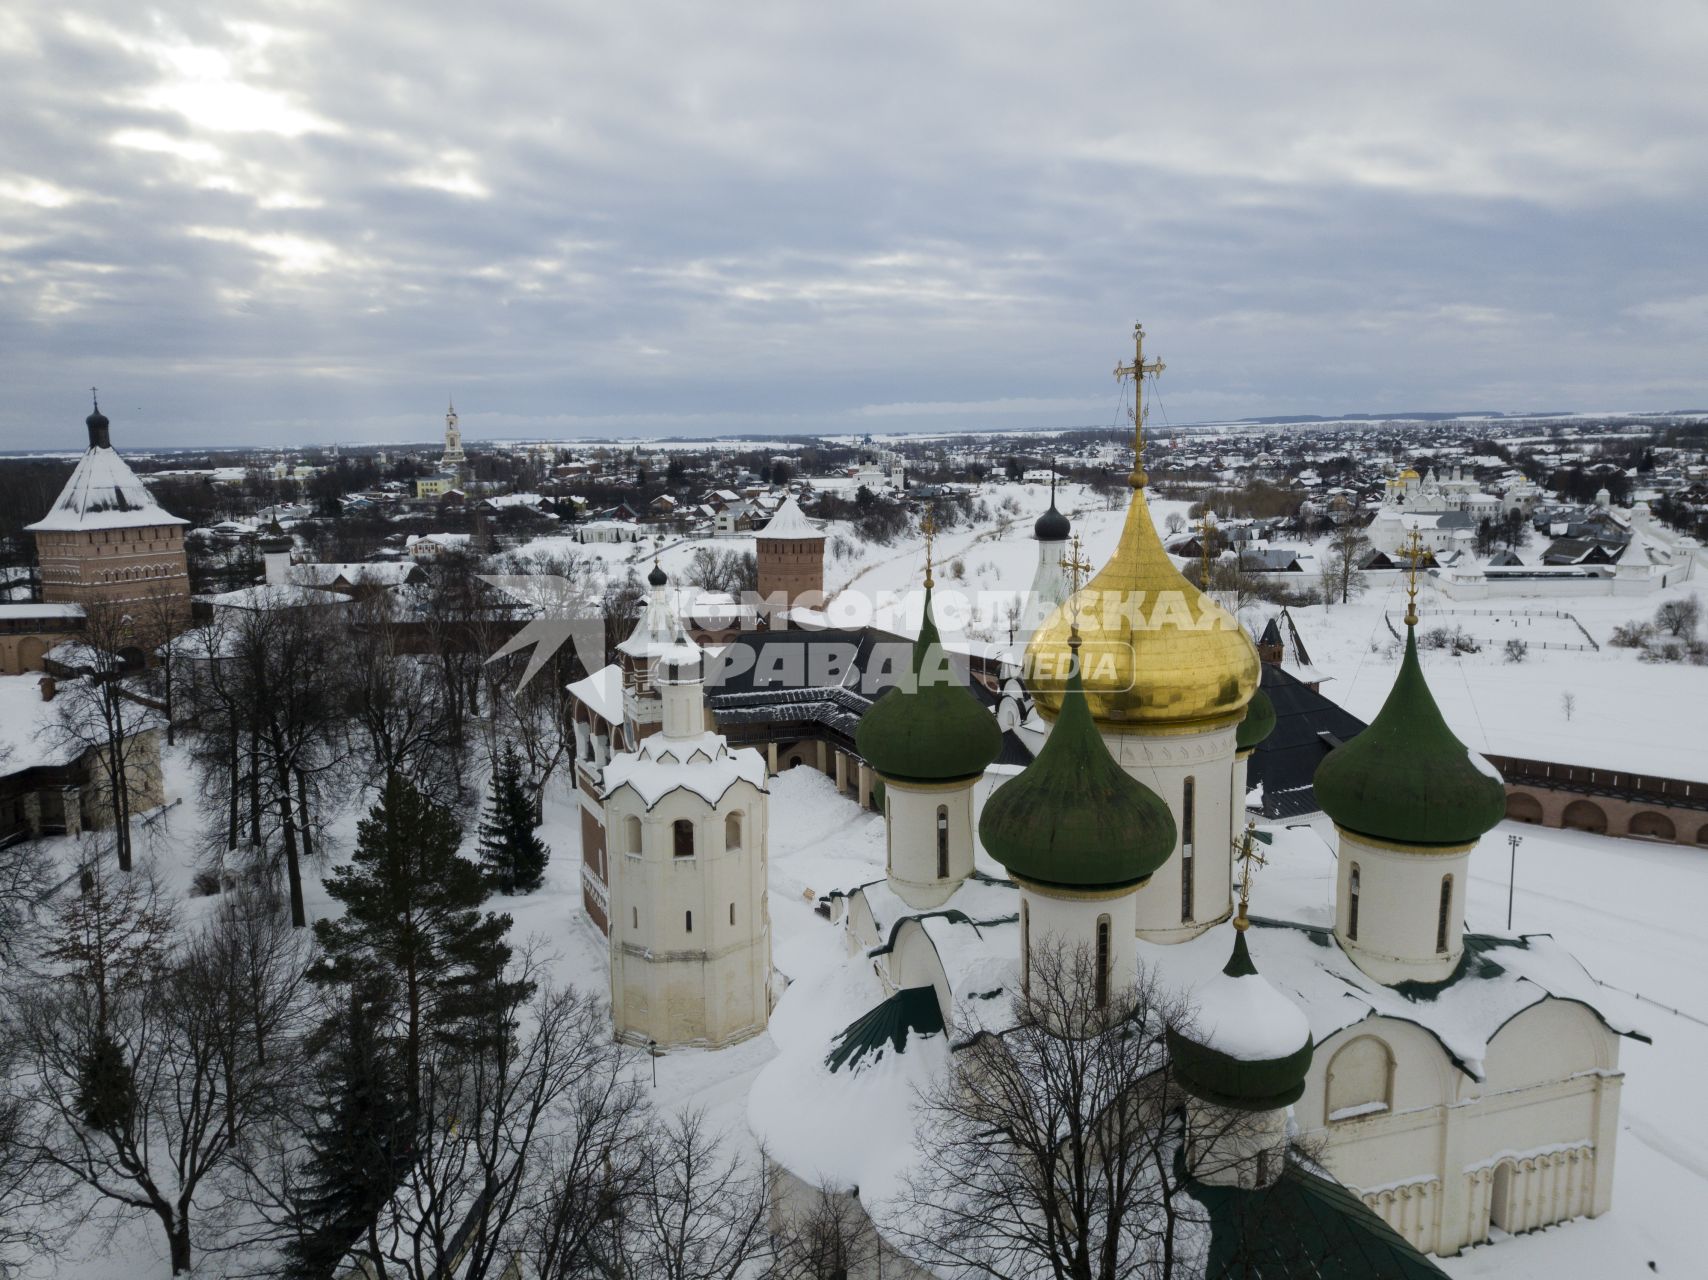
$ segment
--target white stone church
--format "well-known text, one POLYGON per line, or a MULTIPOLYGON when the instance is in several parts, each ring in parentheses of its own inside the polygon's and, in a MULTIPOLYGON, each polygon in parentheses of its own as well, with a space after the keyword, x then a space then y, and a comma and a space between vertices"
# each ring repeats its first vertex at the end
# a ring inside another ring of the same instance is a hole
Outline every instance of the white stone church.
MULTIPOLYGON (((749 1118, 771 1156, 796 1184, 855 1194, 876 1223, 914 1158, 916 1088, 947 1071, 953 1050, 977 1032, 1004 1033, 1038 946, 1084 946, 1111 987, 1153 971, 1199 1006, 1201 1034, 1180 1046, 1188 1118, 1227 1106, 1257 1115, 1270 1136, 1204 1178, 1256 1196, 1277 1186, 1288 1132, 1321 1144, 1327 1171, 1364 1202, 1339 1228, 1398 1259, 1391 1274, 1438 1274, 1423 1257, 1608 1209, 1612 1201, 1621 1036, 1638 1034, 1598 1012, 1593 979, 1547 935, 1467 935, 1462 924, 1470 852, 1505 812, 1502 781, 1442 720, 1416 657, 1414 608, 1391 696, 1372 725, 1326 757, 1313 784, 1329 824, 1253 833, 1266 844, 1257 911, 1236 910, 1235 849, 1248 848, 1245 762, 1274 725, 1252 640, 1234 618, 1184 579, 1161 546, 1136 463, 1129 512, 1114 556, 1031 636, 1027 655, 1037 759, 992 789, 985 774, 1002 745, 993 716, 959 685, 927 682, 880 697, 859 725, 858 750, 882 780, 887 856, 884 879, 824 890, 826 964, 774 992, 765 892, 765 759, 707 730, 698 652, 667 608, 662 574, 620 664, 577 686, 587 904, 609 937, 616 1034, 639 1043, 722 1045, 770 1027, 778 1051, 752 1087, 749 1118), (1259 990, 1279 1011, 1243 1035, 1226 992, 1259 990)), ((929 605, 923 622, 914 670, 945 663, 929 605)), ((1064 550, 1066 532, 1053 524, 1038 537, 1064 550)))

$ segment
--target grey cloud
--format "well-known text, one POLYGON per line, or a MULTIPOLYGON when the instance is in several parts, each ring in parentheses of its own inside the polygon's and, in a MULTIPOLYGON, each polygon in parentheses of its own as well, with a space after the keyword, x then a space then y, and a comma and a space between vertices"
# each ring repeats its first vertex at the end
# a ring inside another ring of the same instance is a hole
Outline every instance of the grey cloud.
POLYGON ((156 444, 429 437, 445 392, 455 390, 470 434, 830 429, 1098 423, 1132 318, 1143 316, 1169 365, 1161 405, 1172 418, 1409 407, 1674 407, 1707 399, 1700 365, 1705 102, 1696 85, 1708 31, 1694 4, 1313 5, 1308 18, 1267 5, 565 5, 541 2, 479 6, 251 5, 241 19, 190 6, 31 5, 0 20, 9 119, 0 146, 0 448, 35 447, 58 431, 74 444, 85 386, 108 386, 119 439, 156 444))

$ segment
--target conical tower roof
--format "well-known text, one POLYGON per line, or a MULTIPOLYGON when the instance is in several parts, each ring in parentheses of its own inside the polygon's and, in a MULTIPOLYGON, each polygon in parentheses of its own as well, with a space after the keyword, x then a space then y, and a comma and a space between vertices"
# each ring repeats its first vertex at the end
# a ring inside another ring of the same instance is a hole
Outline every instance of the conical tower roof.
POLYGON ((1177 829, 1167 803, 1115 762, 1096 727, 1077 667, 1071 670, 1054 727, 1034 761, 987 799, 979 825, 980 838, 988 852, 1014 875, 1034 883, 1076 889, 1115 888, 1144 883, 1172 855, 1177 829))
POLYGON ((1167 1037, 1175 1077, 1186 1091, 1206 1101, 1242 1110, 1266 1111, 1288 1106, 1301 1096, 1315 1046, 1304 1012, 1258 973, 1246 942, 1245 917, 1237 919, 1233 950, 1222 972, 1194 991, 1191 1021, 1181 1028, 1170 1028, 1167 1037))
POLYGON ((856 748, 867 763, 885 777, 904 782, 947 782, 975 777, 983 773, 1001 752, 1002 734, 995 718, 962 682, 951 677, 933 614, 930 580, 928 576, 921 630, 912 650, 911 680, 882 694, 857 725, 856 748))
POLYGON ((129 466, 110 444, 110 422, 97 406, 86 419, 89 444, 47 515, 24 528, 31 532, 58 532, 186 525, 190 522, 172 515, 159 506, 129 466))
POLYGON ((1456 738, 1439 710, 1422 672, 1416 645, 1415 614, 1408 617, 1404 656, 1392 690, 1377 717, 1364 731, 1331 752, 1318 767, 1312 785, 1322 809, 1338 826, 1357 835, 1400 844, 1445 846, 1472 843, 1501 820, 1505 813, 1505 785, 1496 770, 1456 738))

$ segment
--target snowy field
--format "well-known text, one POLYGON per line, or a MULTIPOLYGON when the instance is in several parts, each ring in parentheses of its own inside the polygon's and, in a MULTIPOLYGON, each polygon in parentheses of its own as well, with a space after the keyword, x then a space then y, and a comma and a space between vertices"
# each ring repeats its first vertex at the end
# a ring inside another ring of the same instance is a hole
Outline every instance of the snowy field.
MULTIPOLYGON (((1708 932, 1700 920, 1708 895, 1708 851, 1504 824, 1486 837, 1473 857, 1468 909, 1470 928, 1491 933, 1505 928, 1509 829, 1520 834, 1514 930, 1551 933, 1603 983, 1606 1008, 1643 1029, 1655 1043, 1623 1042, 1624 1090, 1612 1213, 1472 1250, 1442 1264, 1453 1276, 1543 1280, 1700 1275, 1696 1218, 1708 1196, 1708 1108, 1700 1104, 1700 1075, 1708 1056, 1708 1003, 1699 976, 1708 969, 1708 932)), ((1478 748, 1708 779, 1708 668, 1644 665, 1626 651, 1532 653, 1523 664, 1506 663, 1496 647, 1458 659, 1431 652, 1424 659, 1434 691, 1456 733, 1478 748), (1560 695, 1570 689, 1577 704, 1567 719, 1560 695)), ((799 978, 833 958, 839 943, 812 907, 818 895, 882 876, 885 844, 880 819, 836 795, 831 781, 803 768, 772 780, 770 877, 774 962, 787 978, 799 978)), ((553 851, 544 889, 530 896, 492 899, 490 907, 514 915, 513 943, 536 942, 551 955, 558 980, 599 991, 607 984, 606 944, 579 908, 579 818, 569 778, 549 787, 543 836, 553 851)), ((1398 619, 1404 600, 1389 585, 1344 606, 1293 611, 1314 663, 1331 678, 1323 691, 1367 720, 1386 696, 1396 662, 1383 611, 1398 619)), ((713 1123, 747 1144, 749 1086, 778 1050, 768 1034, 722 1052, 683 1051, 634 1062, 644 1079, 655 1065, 660 1106, 704 1109, 713 1123)), ((958 529, 938 539, 939 582, 975 592, 1024 589, 1037 561, 1030 523, 1048 502, 1048 488, 1010 486, 991 490, 992 505, 1008 492, 1022 498, 1022 512, 998 528, 958 529)), ((179 893, 188 888, 199 825, 194 784, 181 748, 167 753, 167 793, 177 801, 138 846, 179 893)), ((138 1218, 101 1237, 92 1255, 35 1274, 123 1280, 167 1271, 156 1222, 138 1218)), ((923 573, 923 545, 916 539, 885 548, 863 544, 828 566, 832 585, 870 592, 911 590, 923 573)), ((1332 894, 1332 855, 1323 841, 1321 856, 1267 867, 1257 896, 1326 910, 1332 894)), ((1123 513, 1084 493, 1065 489, 1060 497, 1096 564, 1111 552, 1123 513)), ((1652 614, 1657 598, 1545 602, 1572 611, 1599 641, 1619 622, 1652 614)), ((352 806, 330 830, 324 860, 306 887, 311 918, 333 910, 320 877, 351 850, 358 811, 352 806)), ((618 572, 651 559, 650 545, 577 548, 618 572)), ((218 1276, 241 1268, 242 1260, 205 1254, 198 1273, 218 1276)), ((662 558, 667 569, 685 566, 697 543, 668 544, 662 558)), ((1479 608, 1535 610, 1539 601, 1479 603, 1479 608)), ((786 993, 776 1016, 783 1027, 794 1014, 786 993)), ((751 546, 751 539, 712 539, 709 546, 751 546)), ((205 909, 209 899, 189 899, 186 915, 205 909)), ((1158 503, 1159 521, 1179 505, 1158 503)), ((1426 591, 1424 614, 1437 605, 1426 591)))

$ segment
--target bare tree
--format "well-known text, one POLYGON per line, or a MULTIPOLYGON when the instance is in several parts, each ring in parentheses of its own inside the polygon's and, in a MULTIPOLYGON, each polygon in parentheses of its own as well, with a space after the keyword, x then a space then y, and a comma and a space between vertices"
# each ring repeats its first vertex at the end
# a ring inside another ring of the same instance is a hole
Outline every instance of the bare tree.
POLYGON ((441 684, 427 658, 410 652, 404 627, 396 619, 389 596, 376 594, 352 607, 345 660, 341 665, 345 679, 344 703, 362 748, 357 754, 365 783, 377 787, 392 773, 407 777, 428 795, 455 794, 455 759, 449 748, 450 727, 441 684))
POLYGON ((530 1003, 520 996, 533 981, 526 961, 510 977, 471 1036, 436 1039, 425 1066, 420 1108, 419 1153, 370 1229, 353 1244, 352 1255, 372 1272, 427 1280, 453 1272, 465 1280, 499 1276, 522 1257, 542 1276, 650 1274, 607 1269, 621 1256, 618 1210, 647 1185, 647 1106, 622 1051, 611 1039, 603 1002, 572 990, 542 990, 530 1003))
POLYGON ((149 762, 143 734, 158 723, 158 714, 126 688, 124 679, 130 665, 120 651, 132 649, 138 634, 129 617, 112 604, 96 603, 87 609, 80 661, 89 674, 61 684, 55 694, 57 715, 49 736, 66 754, 92 759, 103 802, 108 809, 119 868, 128 871, 133 860, 131 829, 133 791, 145 781, 142 772, 149 762))
POLYGON ((900 1201, 894 1238, 920 1264, 992 1275, 1046 1275, 1083 1280, 1169 1275, 1180 1239, 1183 1210, 1176 1201, 1173 1156, 1179 1145, 1168 1121, 1166 1027, 1185 1023, 1185 1009, 1147 972, 1099 1004, 1097 965, 1089 953, 1039 947, 1033 953, 1026 990, 1017 1002, 1018 1023, 1005 1034, 982 1034, 955 1055, 954 1069, 925 1097, 921 1163, 900 1201))
POLYGON ((1697 596, 1691 596, 1664 602, 1657 608, 1655 619, 1657 627, 1673 637, 1691 639, 1695 637, 1700 622, 1701 602, 1697 596))
POLYGON ((1360 562, 1369 549, 1369 541, 1360 528, 1349 521, 1333 528, 1324 557, 1322 575, 1323 599, 1325 604, 1348 603, 1352 594, 1362 584, 1357 575, 1360 562))
POLYGON ((774 1256, 767 1280, 824 1280, 870 1275, 878 1266, 884 1249, 873 1224, 854 1193, 818 1188, 805 1208, 782 1212, 775 1231, 774 1256))
POLYGON ((195 1243, 193 1216, 226 1199, 218 1175, 229 1168, 248 1125, 268 1113, 293 1079, 282 1000, 300 985, 300 955, 286 948, 260 944, 252 922, 235 913, 223 914, 197 933, 167 948, 160 907, 136 871, 109 890, 98 871, 91 891, 62 911, 68 942, 47 953, 55 968, 19 996, 19 1042, 29 1067, 26 1089, 31 1154, 81 1184, 120 1215, 153 1214, 167 1237, 174 1275, 190 1271, 195 1243))
POLYGON ((292 605, 282 597, 223 617, 188 645, 187 658, 194 670, 192 697, 200 736, 195 747, 207 809, 224 814, 223 830, 213 843, 235 851, 245 828, 254 854, 285 875, 293 924, 306 926, 302 864, 313 856, 327 813, 346 794, 350 784, 342 682, 347 672, 342 630, 328 610, 292 605))
POLYGON ((762 1173, 729 1148, 724 1137, 709 1127, 702 1112, 692 1111, 654 1122, 647 1139, 644 1178, 624 1209, 622 1265, 615 1274, 654 1277, 658 1280, 736 1280, 771 1252, 767 1221, 770 1206, 762 1173))

